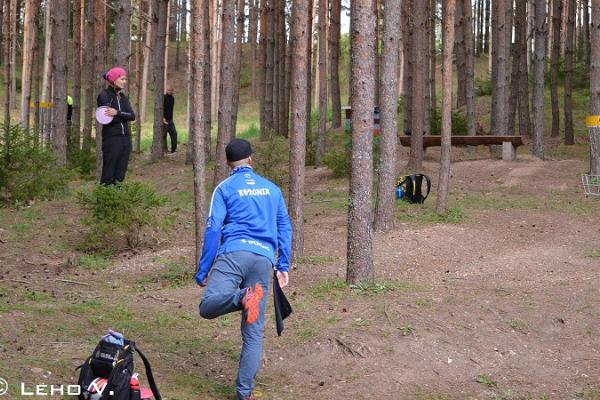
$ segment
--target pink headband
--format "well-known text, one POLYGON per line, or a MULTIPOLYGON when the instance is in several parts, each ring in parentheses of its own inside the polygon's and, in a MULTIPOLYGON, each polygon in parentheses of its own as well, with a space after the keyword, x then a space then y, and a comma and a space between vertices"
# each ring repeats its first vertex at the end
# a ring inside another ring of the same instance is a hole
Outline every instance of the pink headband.
POLYGON ((123 68, 119 67, 114 67, 110 69, 110 70, 103 74, 103 78, 108 81, 108 82, 113 83, 118 79, 123 76, 127 76, 127 73, 123 68))

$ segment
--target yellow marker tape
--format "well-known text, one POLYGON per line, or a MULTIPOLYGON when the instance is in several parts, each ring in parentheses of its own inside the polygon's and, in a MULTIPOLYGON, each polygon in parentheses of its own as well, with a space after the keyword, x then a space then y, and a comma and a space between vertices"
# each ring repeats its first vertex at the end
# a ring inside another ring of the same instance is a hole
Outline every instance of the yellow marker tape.
POLYGON ((53 103, 49 102, 40 102, 39 105, 34 102, 30 102, 30 108, 37 108, 35 107, 44 108, 53 108, 53 103))
POLYGON ((586 119, 586 126, 589 128, 596 127, 600 127, 600 115, 591 115, 593 116, 588 116, 586 119))

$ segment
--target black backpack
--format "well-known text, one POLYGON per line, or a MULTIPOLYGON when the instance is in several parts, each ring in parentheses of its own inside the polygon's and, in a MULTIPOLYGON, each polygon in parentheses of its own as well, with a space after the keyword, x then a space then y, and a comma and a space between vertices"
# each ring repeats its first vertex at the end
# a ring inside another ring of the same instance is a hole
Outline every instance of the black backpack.
POLYGON ((125 339, 123 346, 103 340, 99 342, 91 356, 81 365, 76 369, 81 369, 78 382, 80 389, 79 400, 89 400, 92 392, 96 389, 92 383, 97 378, 106 378, 107 382, 101 395, 96 395, 93 399, 110 400, 130 400, 139 399, 139 392, 134 394, 130 387, 130 381, 134 372, 134 353, 138 353, 144 364, 147 378, 155 400, 162 400, 156 385, 148 359, 133 342, 125 339))
POLYGON ((402 176, 398 181, 396 186, 403 194, 401 198, 410 203, 415 203, 422 204, 428 196, 431 188, 431 182, 429 176, 422 174, 414 174, 410 175, 402 176), (422 190, 423 181, 426 181, 426 191, 424 195, 422 190))

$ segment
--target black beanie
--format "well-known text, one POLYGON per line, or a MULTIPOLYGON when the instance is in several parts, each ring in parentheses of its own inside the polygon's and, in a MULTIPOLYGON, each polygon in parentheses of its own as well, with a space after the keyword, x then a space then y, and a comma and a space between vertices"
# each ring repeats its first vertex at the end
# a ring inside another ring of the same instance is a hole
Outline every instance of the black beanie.
POLYGON ((235 162, 247 158, 252 154, 252 150, 251 145, 247 140, 235 138, 225 147, 226 157, 228 162, 235 162))

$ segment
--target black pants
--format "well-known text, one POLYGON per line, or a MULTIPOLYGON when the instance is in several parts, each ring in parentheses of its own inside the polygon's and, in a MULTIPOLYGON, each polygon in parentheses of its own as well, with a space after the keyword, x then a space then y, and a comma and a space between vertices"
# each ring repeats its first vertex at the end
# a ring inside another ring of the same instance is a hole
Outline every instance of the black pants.
POLYGON ((166 138, 166 133, 168 133, 170 137, 171 141, 171 153, 172 153, 176 152, 177 146, 177 131, 173 120, 171 119, 172 120, 167 120, 167 124, 165 124, 166 131, 165 136, 166 138))
POLYGON ((102 148, 103 156, 103 165, 100 184, 111 185, 124 180, 128 165, 129 158, 132 148, 130 135, 117 135, 106 138, 103 138, 102 148))

